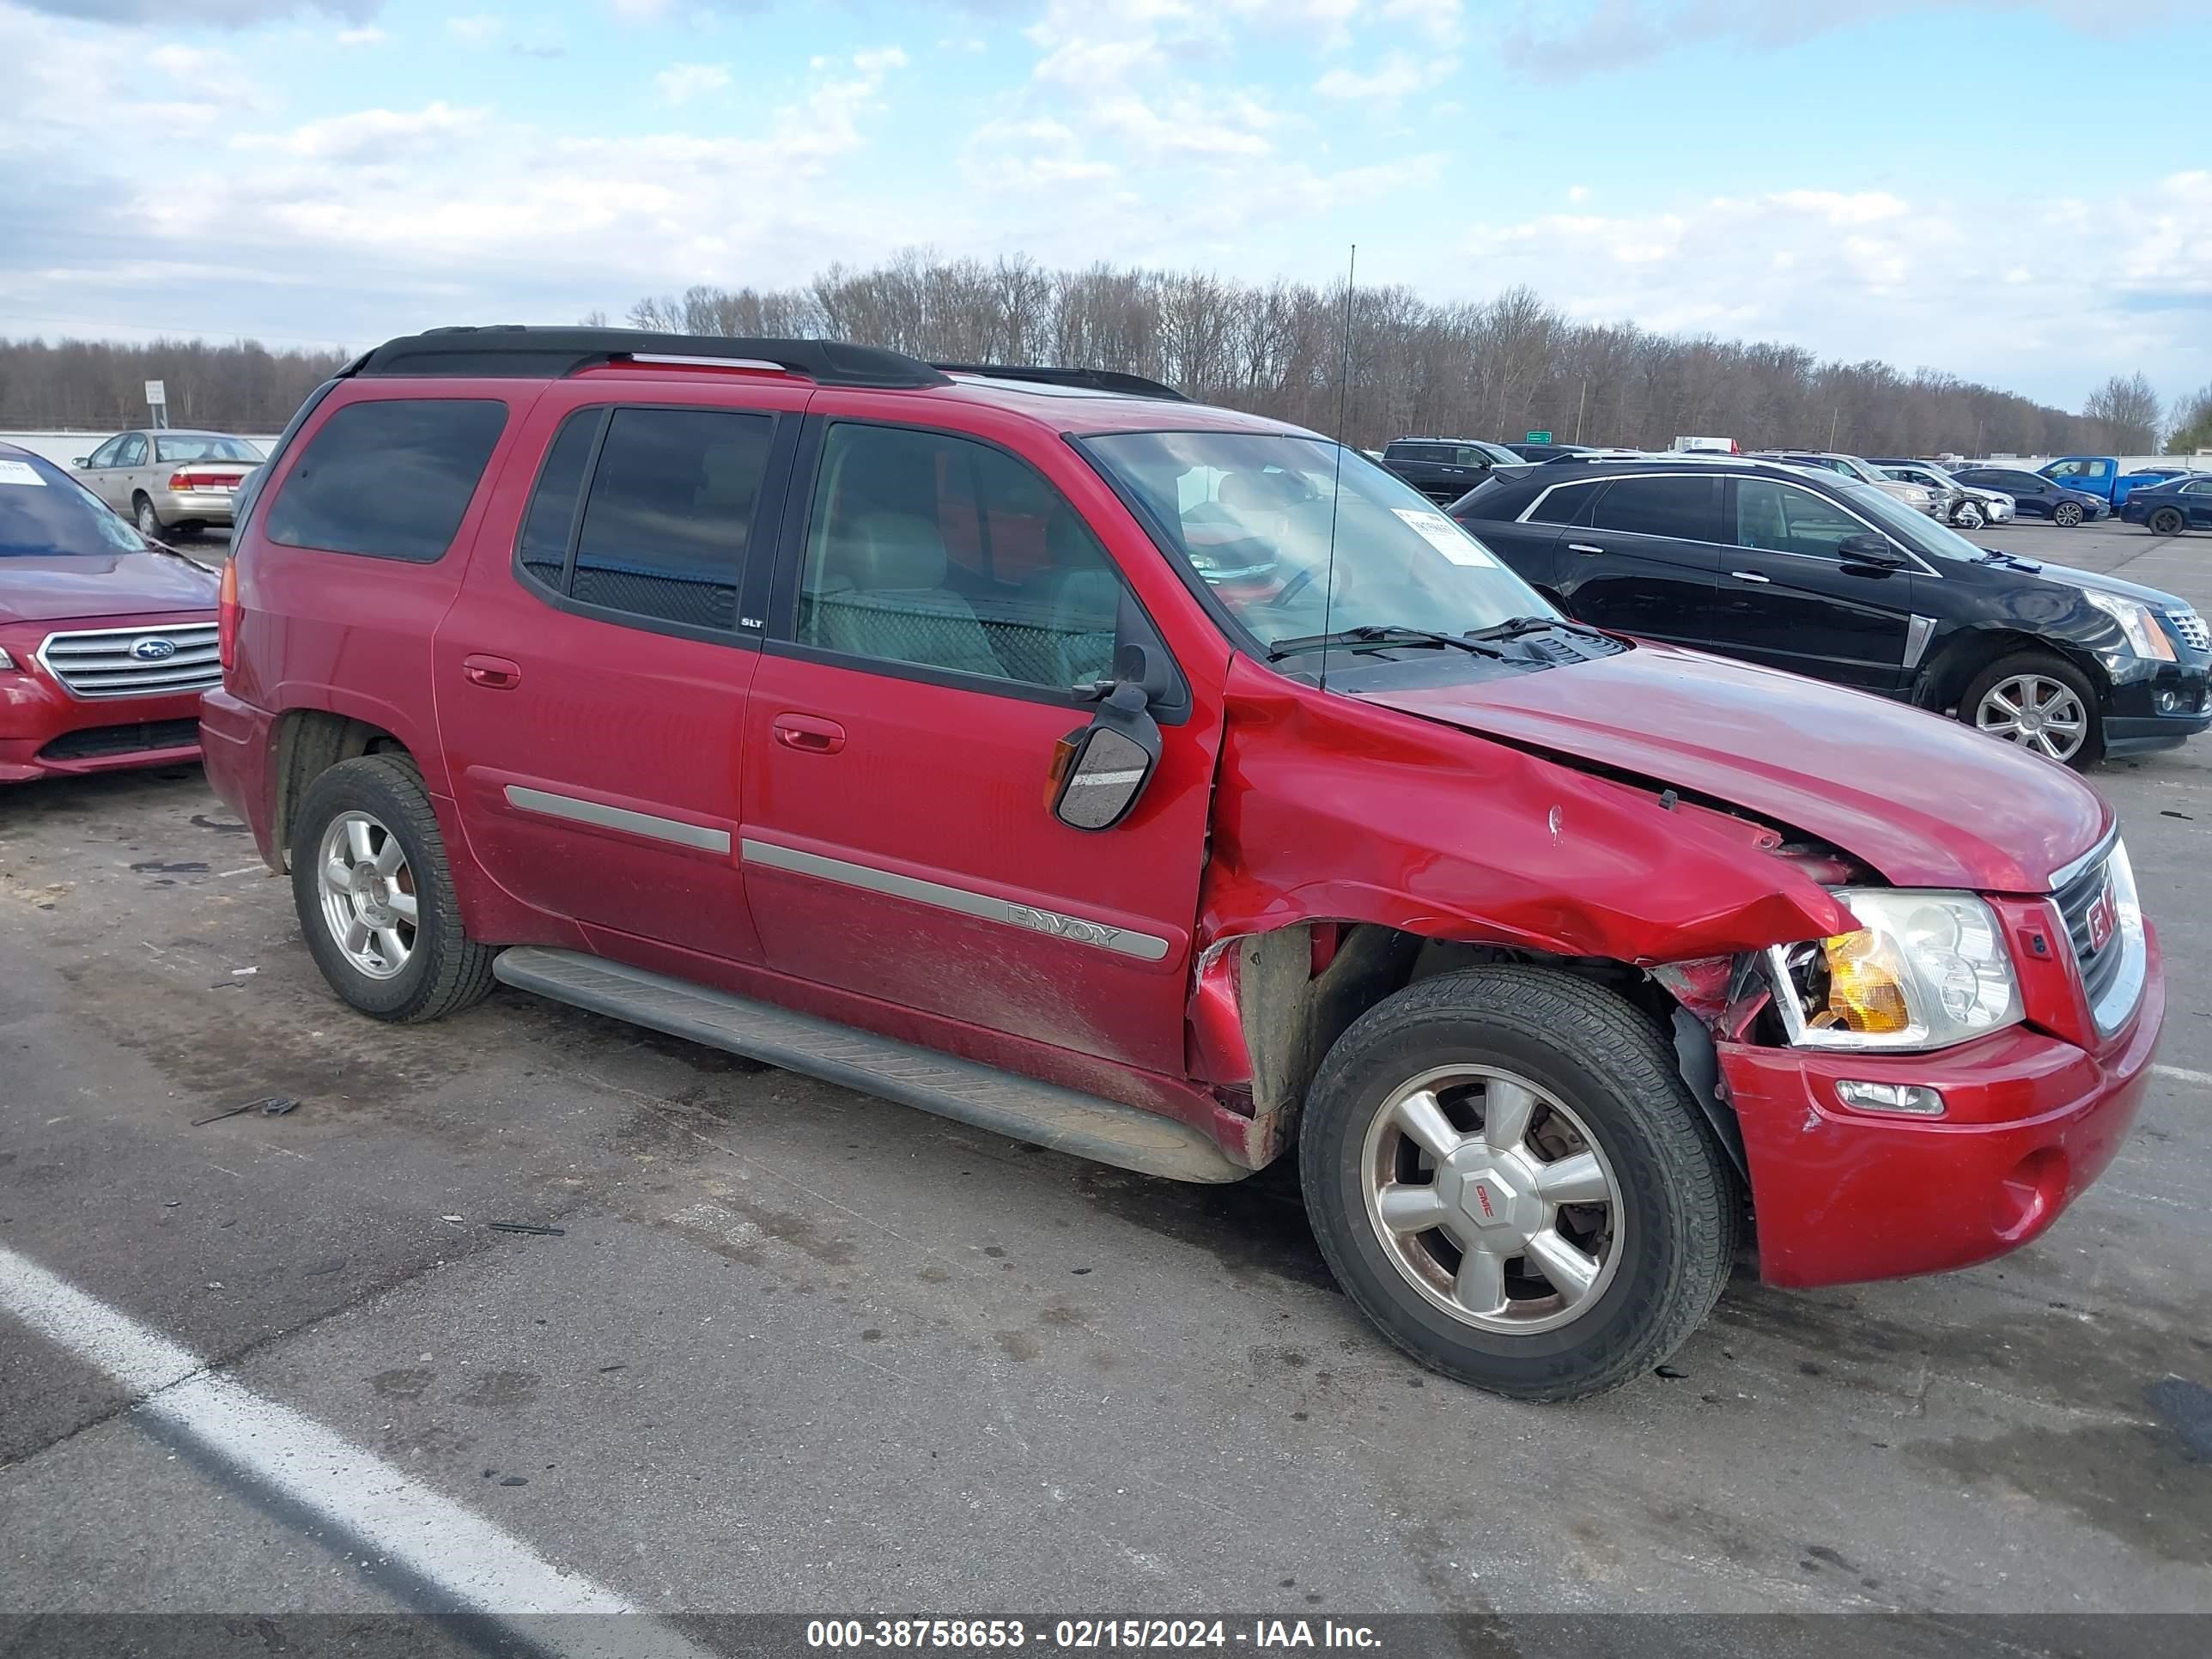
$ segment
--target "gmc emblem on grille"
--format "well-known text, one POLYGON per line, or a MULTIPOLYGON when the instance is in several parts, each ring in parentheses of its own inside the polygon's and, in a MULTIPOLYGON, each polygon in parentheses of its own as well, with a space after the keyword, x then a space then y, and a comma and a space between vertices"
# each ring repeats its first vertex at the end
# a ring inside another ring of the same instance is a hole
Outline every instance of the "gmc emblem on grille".
POLYGON ((131 654, 137 659, 150 663, 166 660, 174 656, 177 647, 173 642, 165 638, 147 638, 139 641, 131 647, 131 654))
POLYGON ((2115 932, 2116 920, 2112 886, 2108 881, 2089 906, 2085 919, 2091 951, 2101 951, 2115 932))

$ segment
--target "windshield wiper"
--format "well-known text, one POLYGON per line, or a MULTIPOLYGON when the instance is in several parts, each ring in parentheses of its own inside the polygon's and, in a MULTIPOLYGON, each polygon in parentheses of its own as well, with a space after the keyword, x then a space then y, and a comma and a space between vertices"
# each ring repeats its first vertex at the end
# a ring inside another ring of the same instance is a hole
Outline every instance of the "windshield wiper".
POLYGON ((1310 651, 1329 648, 1366 649, 1422 646, 1454 647, 1494 660, 1509 660, 1508 654, 1474 638, 1407 627, 1370 624, 1317 635, 1293 637, 1275 642, 1267 650, 1267 660, 1273 661, 1310 651))
POLYGON ((1601 640, 1608 638, 1601 629, 1564 617, 1526 615, 1512 617, 1492 626, 1472 631, 1468 637, 1476 641, 1510 640, 1531 633, 1554 629, 1601 640))
POLYGON ((1983 548, 1978 562, 1991 564, 2002 563, 2013 568, 2032 572, 2041 570, 2041 565, 2001 550, 1983 548))

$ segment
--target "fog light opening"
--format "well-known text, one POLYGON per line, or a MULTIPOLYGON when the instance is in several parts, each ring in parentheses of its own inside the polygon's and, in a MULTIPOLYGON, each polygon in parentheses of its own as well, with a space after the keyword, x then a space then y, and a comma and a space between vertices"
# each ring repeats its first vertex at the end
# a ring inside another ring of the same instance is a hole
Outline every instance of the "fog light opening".
POLYGON ((1835 1091, 1842 1104, 1857 1110, 1922 1116, 1941 1116, 1946 1109, 1941 1091, 1930 1086, 1849 1079, 1838 1081, 1835 1091))
POLYGON ((2069 1168, 2063 1152, 2054 1147, 2046 1147, 2027 1155, 2002 1181, 1993 1201, 1993 1222, 1997 1234, 2009 1243, 2019 1243, 2040 1231, 2057 1213, 2063 1202, 2069 1168))

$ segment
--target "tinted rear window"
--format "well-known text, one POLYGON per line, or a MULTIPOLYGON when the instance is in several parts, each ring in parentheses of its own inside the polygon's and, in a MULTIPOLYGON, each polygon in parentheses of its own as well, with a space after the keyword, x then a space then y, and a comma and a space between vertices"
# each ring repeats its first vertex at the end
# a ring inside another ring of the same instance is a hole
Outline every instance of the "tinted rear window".
POLYGON ((584 605, 693 629, 726 632, 735 629, 738 581, 764 490, 775 422, 765 414, 704 409, 628 407, 582 410, 568 419, 550 452, 525 520, 518 552, 523 568, 533 580, 584 605), (599 453, 580 519, 575 504, 595 443, 599 453))
POLYGON ((39 457, 27 453, 0 454, 0 557, 109 554, 142 550, 144 544, 133 529, 63 471, 39 457))
POLYGON ((364 402, 340 409, 316 432, 266 511, 265 532, 276 543, 325 550, 428 562, 442 557, 453 538, 507 419, 507 404, 495 400, 424 399, 364 402))
POLYGON ((1656 477, 1619 478, 1609 484, 1592 518, 1593 527, 1709 542, 1719 539, 1717 478, 1691 477, 1656 477))

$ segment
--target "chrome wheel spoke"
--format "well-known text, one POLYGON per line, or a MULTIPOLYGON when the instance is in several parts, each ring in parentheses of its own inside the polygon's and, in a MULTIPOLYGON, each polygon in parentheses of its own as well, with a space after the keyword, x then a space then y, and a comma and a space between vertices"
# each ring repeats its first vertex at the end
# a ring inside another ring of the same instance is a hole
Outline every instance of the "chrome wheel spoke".
POLYGON ((359 957, 367 949, 371 935, 371 930, 368 923, 356 914, 345 924, 341 940, 349 953, 359 957))
POLYGON ((395 890, 390 893, 386 901, 386 908, 397 918, 411 925, 418 921, 418 903, 415 895, 395 890))
POLYGON ((1439 1163, 1450 1156, 1467 1139, 1449 1121, 1434 1091, 1420 1089, 1403 1097, 1394 1109, 1394 1120, 1401 1131, 1439 1163))
POLYGON ((1450 1212, 1433 1186, 1407 1183, 1395 1183, 1382 1188, 1376 1197, 1376 1210, 1385 1225, 1396 1234, 1411 1235, 1444 1225, 1450 1212))
POLYGON ((404 854, 396 837, 387 831, 382 846, 376 853, 373 861, 378 874, 389 878, 404 866, 404 854))
POLYGON ((2006 721, 2016 722, 2022 711, 2020 704, 2006 696, 2004 688, 1999 687, 1991 690, 1984 699, 1984 710, 1985 714, 1993 709, 2006 721))
POLYGON ((1539 1270, 1565 1305, 1573 1306, 1585 1297, 1598 1277, 1601 1264, 1553 1230, 1534 1234, 1527 1243, 1526 1259, 1539 1270))
POLYGON ((1471 1248, 1465 1252, 1454 1281, 1454 1296, 1469 1313, 1495 1317, 1506 1312, 1507 1302, 1504 1274, 1504 1257, 1471 1248))
POLYGON ((1539 1102, 1532 1091, 1521 1085, 1497 1079, 1486 1085, 1483 1097, 1484 1119, 1481 1137, 1485 1145, 1493 1152, 1510 1152, 1522 1146, 1539 1102))
POLYGON ((357 817, 346 819, 344 829, 348 852, 353 862, 356 864, 371 860, 370 825, 366 819, 357 817))
POLYGON ((1612 1186, 1595 1155, 1585 1151, 1540 1167, 1537 1177, 1537 1193, 1553 1204, 1579 1203, 1593 1204, 1611 1202, 1613 1197, 1612 1186))
POLYGON ((375 938, 385 964, 389 968, 397 968, 404 963, 409 953, 398 929, 392 926, 375 929, 375 938))
POLYGON ((350 902, 352 872, 348 866, 337 860, 325 859, 321 866, 321 882, 326 892, 344 896, 350 902))

